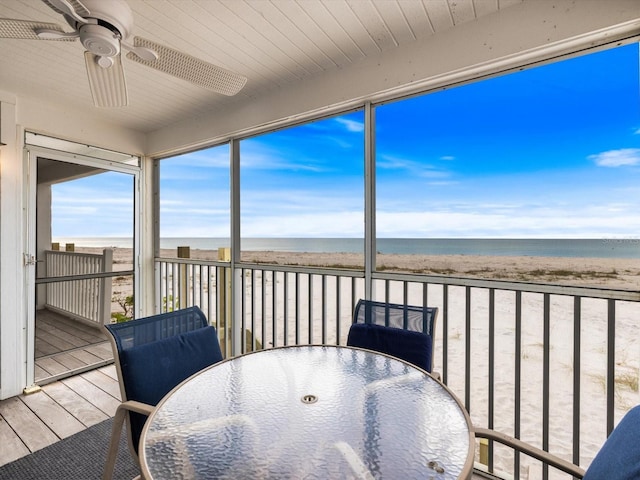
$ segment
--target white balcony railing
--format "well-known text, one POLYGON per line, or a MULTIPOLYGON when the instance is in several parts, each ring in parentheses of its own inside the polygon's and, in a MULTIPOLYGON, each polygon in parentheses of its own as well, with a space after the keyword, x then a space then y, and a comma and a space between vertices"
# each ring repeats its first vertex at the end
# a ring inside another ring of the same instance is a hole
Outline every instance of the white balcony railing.
POLYGON ((96 254, 48 250, 45 253, 46 276, 52 281, 46 284, 46 298, 45 307, 49 309, 80 321, 99 326, 110 322, 111 308, 112 280, 110 276, 86 278, 76 278, 86 275, 107 273, 112 271, 113 265, 113 249, 104 249, 102 254, 96 254))
MULTIPOLYGON (((586 468, 610 431, 628 409, 640 402, 638 383, 640 376, 640 338, 637 320, 640 316, 640 292, 633 291, 395 273, 387 271, 372 274, 372 289, 375 300, 439 307, 435 335, 435 369, 466 406, 475 425, 494 429, 519 438, 586 468)), ((285 345, 318 343, 345 344, 355 302, 365 296, 364 272, 352 270, 243 264, 236 269, 237 287, 234 316, 242 323, 233 330, 243 334, 235 341, 239 351, 285 345)), ((218 329, 224 348, 230 352, 229 298, 228 283, 231 273, 228 263, 180 259, 156 259, 157 306, 161 310, 199 305, 218 329)), ((570 478, 564 474, 544 467, 531 458, 517 455, 501 446, 489 444, 485 469, 506 473, 506 477, 527 479, 570 478)))

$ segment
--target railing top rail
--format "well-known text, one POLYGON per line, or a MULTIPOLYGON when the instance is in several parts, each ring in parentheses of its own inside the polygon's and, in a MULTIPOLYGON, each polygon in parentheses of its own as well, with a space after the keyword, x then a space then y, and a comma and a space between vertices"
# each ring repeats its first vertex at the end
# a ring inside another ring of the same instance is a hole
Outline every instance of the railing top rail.
POLYGON ((49 255, 73 256, 78 257, 99 258, 103 258, 103 253, 74 252, 61 250, 45 250, 45 253, 49 255))
POLYGON ((40 278, 35 280, 35 284, 44 284, 66 282, 95 279, 131 276, 135 274, 134 270, 124 270, 122 271, 112 271, 80 274, 76 275, 64 275, 53 277, 40 278))
POLYGON ((230 263, 221 261, 188 258, 164 257, 155 257, 153 261, 163 263, 183 264, 188 265, 192 264, 208 266, 225 267, 230 267, 230 263))
MULTIPOLYGON (((277 271, 295 273, 301 273, 319 275, 324 275, 364 278, 364 271, 355 270, 346 268, 302 266, 272 264, 244 263, 240 262, 235 264, 235 268, 271 271, 277 271)), ((155 257, 155 261, 158 262, 190 265, 190 264, 230 268, 230 263, 221 261, 192 259, 155 257)))
POLYGON ((271 271, 278 271, 294 273, 299 273, 319 275, 342 276, 347 277, 364 278, 364 271, 342 268, 329 267, 307 266, 280 265, 272 264, 240 263, 235 267, 246 269, 253 269, 271 271))

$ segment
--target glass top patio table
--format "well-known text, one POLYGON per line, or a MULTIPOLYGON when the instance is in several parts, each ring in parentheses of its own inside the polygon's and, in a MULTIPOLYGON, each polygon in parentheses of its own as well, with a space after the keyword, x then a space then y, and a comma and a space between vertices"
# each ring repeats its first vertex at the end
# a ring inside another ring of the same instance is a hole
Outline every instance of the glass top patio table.
POLYGON ((469 416, 455 396, 442 384, 423 371, 403 361, 367 350, 335 346, 297 346, 268 349, 225 360, 198 373, 178 386, 162 400, 147 422, 141 437, 140 456, 143 477, 147 479, 364 479, 447 479, 470 478, 473 464, 474 446, 469 416))

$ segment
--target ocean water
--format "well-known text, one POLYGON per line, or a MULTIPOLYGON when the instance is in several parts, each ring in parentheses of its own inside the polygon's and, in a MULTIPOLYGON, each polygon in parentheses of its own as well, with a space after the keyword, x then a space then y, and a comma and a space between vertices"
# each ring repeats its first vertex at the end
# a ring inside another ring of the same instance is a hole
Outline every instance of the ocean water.
MULTIPOLYGON (((566 239, 513 239, 431 238, 427 239, 409 238, 383 238, 377 240, 376 250, 381 253, 439 255, 463 254, 468 255, 576 257, 599 258, 640 258, 640 238, 566 239)), ((242 249, 253 251, 329 252, 340 252, 357 253, 365 251, 363 239, 351 238, 247 238, 242 240, 242 249)), ((189 246, 193 249, 206 249, 211 250, 229 246, 229 240, 224 238, 172 238, 161 238, 161 248, 175 248, 179 246, 189 246)), ((54 239, 62 244, 67 243, 74 243, 79 246, 110 246, 122 248, 132 248, 132 238, 107 237, 105 238, 66 238, 54 239)))

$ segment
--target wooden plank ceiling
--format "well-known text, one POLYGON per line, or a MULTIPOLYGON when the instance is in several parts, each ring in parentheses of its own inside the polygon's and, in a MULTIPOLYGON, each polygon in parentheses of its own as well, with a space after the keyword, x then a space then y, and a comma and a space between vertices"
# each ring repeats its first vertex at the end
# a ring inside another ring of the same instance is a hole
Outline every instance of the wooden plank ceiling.
MULTIPOLYGON (((232 107, 235 102, 243 102, 332 70, 348 68, 365 58, 408 45, 429 36, 518 3, 523 0, 127 0, 134 14, 134 34, 179 50, 248 77, 247 85, 236 97, 228 97, 210 92, 123 58, 131 106, 118 109, 100 109, 97 115, 117 124, 143 132, 149 132, 197 115, 232 107)), ((82 45, 78 42, 0 39, 0 91, 58 102, 74 109, 93 108, 84 63, 82 45)), ((7 18, 53 22, 70 31, 64 19, 39 0, 1 0, 0 18, 7 18)))

